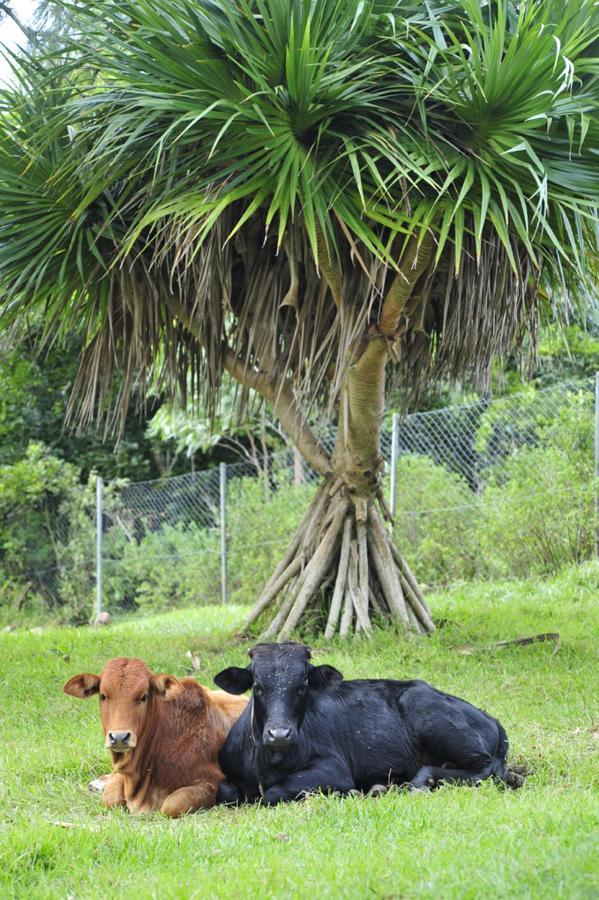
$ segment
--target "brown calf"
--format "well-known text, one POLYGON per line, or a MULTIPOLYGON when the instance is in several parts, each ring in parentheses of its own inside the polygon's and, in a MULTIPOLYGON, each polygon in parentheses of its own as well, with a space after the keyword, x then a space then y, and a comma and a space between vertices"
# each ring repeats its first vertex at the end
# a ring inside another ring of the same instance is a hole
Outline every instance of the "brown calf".
POLYGON ((224 777, 218 763, 218 753, 231 727, 246 706, 248 700, 219 691, 209 690, 190 678, 179 679, 167 674, 154 675, 142 660, 122 657, 108 661, 100 675, 84 673, 74 676, 64 686, 65 693, 84 699, 99 692, 101 719, 105 737, 105 745, 112 755, 112 773, 106 780, 102 798, 105 806, 124 806, 137 813, 159 810, 170 817, 214 805, 218 786, 224 777))

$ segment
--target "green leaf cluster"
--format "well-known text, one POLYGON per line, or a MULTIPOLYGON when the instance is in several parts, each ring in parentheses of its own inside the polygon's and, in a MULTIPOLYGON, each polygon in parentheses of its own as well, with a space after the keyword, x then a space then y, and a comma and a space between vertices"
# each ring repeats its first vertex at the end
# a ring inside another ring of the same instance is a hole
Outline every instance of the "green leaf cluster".
POLYGON ((353 338, 375 317, 385 280, 393 277, 407 241, 434 234, 434 266, 419 317, 409 316, 401 356, 412 379, 488 368, 492 357, 532 328, 535 299, 540 295, 561 303, 591 290, 597 268, 599 173, 599 9, 593 0, 203 0, 192 5, 183 0, 57 1, 72 26, 62 52, 19 60, 16 85, 0 96, 0 310, 5 327, 21 328, 32 310, 43 310, 46 341, 81 333, 88 344, 76 390, 88 420, 113 401, 111 387, 118 369, 125 373, 120 397, 125 403, 134 387, 144 395, 151 373, 171 389, 202 391, 210 411, 222 378, 225 343, 254 365, 285 371, 316 395, 332 361, 339 371, 353 338), (343 274, 343 315, 322 302, 320 270, 327 260, 337 262, 343 274), (183 306, 184 317, 174 314, 173 296, 183 306))

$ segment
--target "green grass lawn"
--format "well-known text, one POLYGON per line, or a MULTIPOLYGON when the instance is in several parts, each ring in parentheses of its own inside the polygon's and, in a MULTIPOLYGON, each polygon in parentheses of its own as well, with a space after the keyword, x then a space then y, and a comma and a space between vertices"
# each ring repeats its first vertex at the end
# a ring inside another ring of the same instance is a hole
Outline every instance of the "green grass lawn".
POLYGON ((105 811, 85 787, 89 779, 108 770, 108 757, 103 748, 96 699, 83 703, 61 693, 64 680, 81 670, 96 671, 112 655, 143 656, 155 671, 189 672, 189 649, 200 655, 200 679, 209 685, 220 667, 244 661, 247 646, 231 637, 244 615, 241 607, 207 607, 119 622, 105 629, 50 628, 38 634, 23 630, 0 634, 0 897, 124 897, 128 898, 245 897, 598 897, 599 658, 599 564, 571 569, 553 581, 466 586, 432 596, 431 604, 440 628, 433 637, 401 639, 386 633, 352 643, 318 644, 318 660, 331 662, 349 676, 421 677, 488 710, 502 721, 511 740, 511 761, 526 765, 532 772, 523 789, 513 793, 486 782, 481 788, 443 788, 430 794, 391 793, 376 799, 314 797, 303 803, 274 808, 218 809, 170 822, 160 816, 132 817, 120 810, 105 811), (559 651, 551 643, 492 650, 493 641, 551 630, 562 634, 559 651))

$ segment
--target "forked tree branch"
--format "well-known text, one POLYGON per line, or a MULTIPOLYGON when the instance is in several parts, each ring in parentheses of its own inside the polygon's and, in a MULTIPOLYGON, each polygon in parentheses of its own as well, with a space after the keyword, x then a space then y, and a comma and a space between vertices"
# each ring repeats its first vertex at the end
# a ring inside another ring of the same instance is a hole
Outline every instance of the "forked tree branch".
POLYGON ((413 237, 403 255, 401 263, 401 269, 395 276, 383 302, 381 311, 377 325, 371 328, 367 344, 353 367, 362 381, 374 383, 379 381, 388 357, 388 339, 395 338, 401 317, 420 277, 430 265, 434 244, 432 234, 428 231, 419 247, 417 238, 413 237))
POLYGON ((393 338, 396 334, 401 316, 405 309, 412 292, 419 278, 429 266, 434 245, 432 234, 428 231, 420 244, 415 236, 411 238, 401 260, 400 270, 394 278, 384 300, 378 324, 379 330, 384 337, 393 338))
POLYGON ((384 412, 385 370, 389 354, 389 341, 395 338, 401 316, 421 275, 425 272, 430 264, 434 243, 429 231, 419 246, 417 238, 413 237, 404 252, 401 262, 401 271, 397 273, 384 299, 378 323, 371 327, 364 349, 354 363, 348 369, 342 402, 346 402, 347 410, 340 433, 346 464, 350 466, 352 479, 357 483, 361 482, 364 489, 373 489, 379 476, 380 454, 380 429, 384 412))
POLYGON ((284 430, 298 448, 307 462, 315 471, 324 476, 332 472, 330 457, 318 441, 309 425, 288 379, 283 379, 272 384, 266 373, 248 366, 227 347, 224 360, 227 371, 244 386, 253 388, 269 402, 284 430))
MULTIPOLYGON (((308 463, 319 475, 326 476, 332 473, 332 468, 329 455, 320 444, 309 425, 295 395, 292 384, 285 377, 277 382, 271 382, 267 373, 248 365, 234 353, 231 348, 226 347, 224 354, 224 365, 229 374, 245 387, 255 390, 269 403, 285 431, 308 463)), ((199 331, 185 306, 170 296, 167 302, 172 315, 179 320, 194 337, 199 337, 199 331)))

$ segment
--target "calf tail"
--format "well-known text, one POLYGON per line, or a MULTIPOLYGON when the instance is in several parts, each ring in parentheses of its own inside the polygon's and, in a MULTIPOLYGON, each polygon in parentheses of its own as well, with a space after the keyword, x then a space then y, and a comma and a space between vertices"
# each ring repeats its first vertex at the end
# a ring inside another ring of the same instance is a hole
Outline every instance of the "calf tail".
POLYGON ((509 771, 505 764, 505 761, 497 756, 492 761, 490 768, 491 770, 489 774, 492 776, 495 781, 510 785, 510 776, 509 771))

